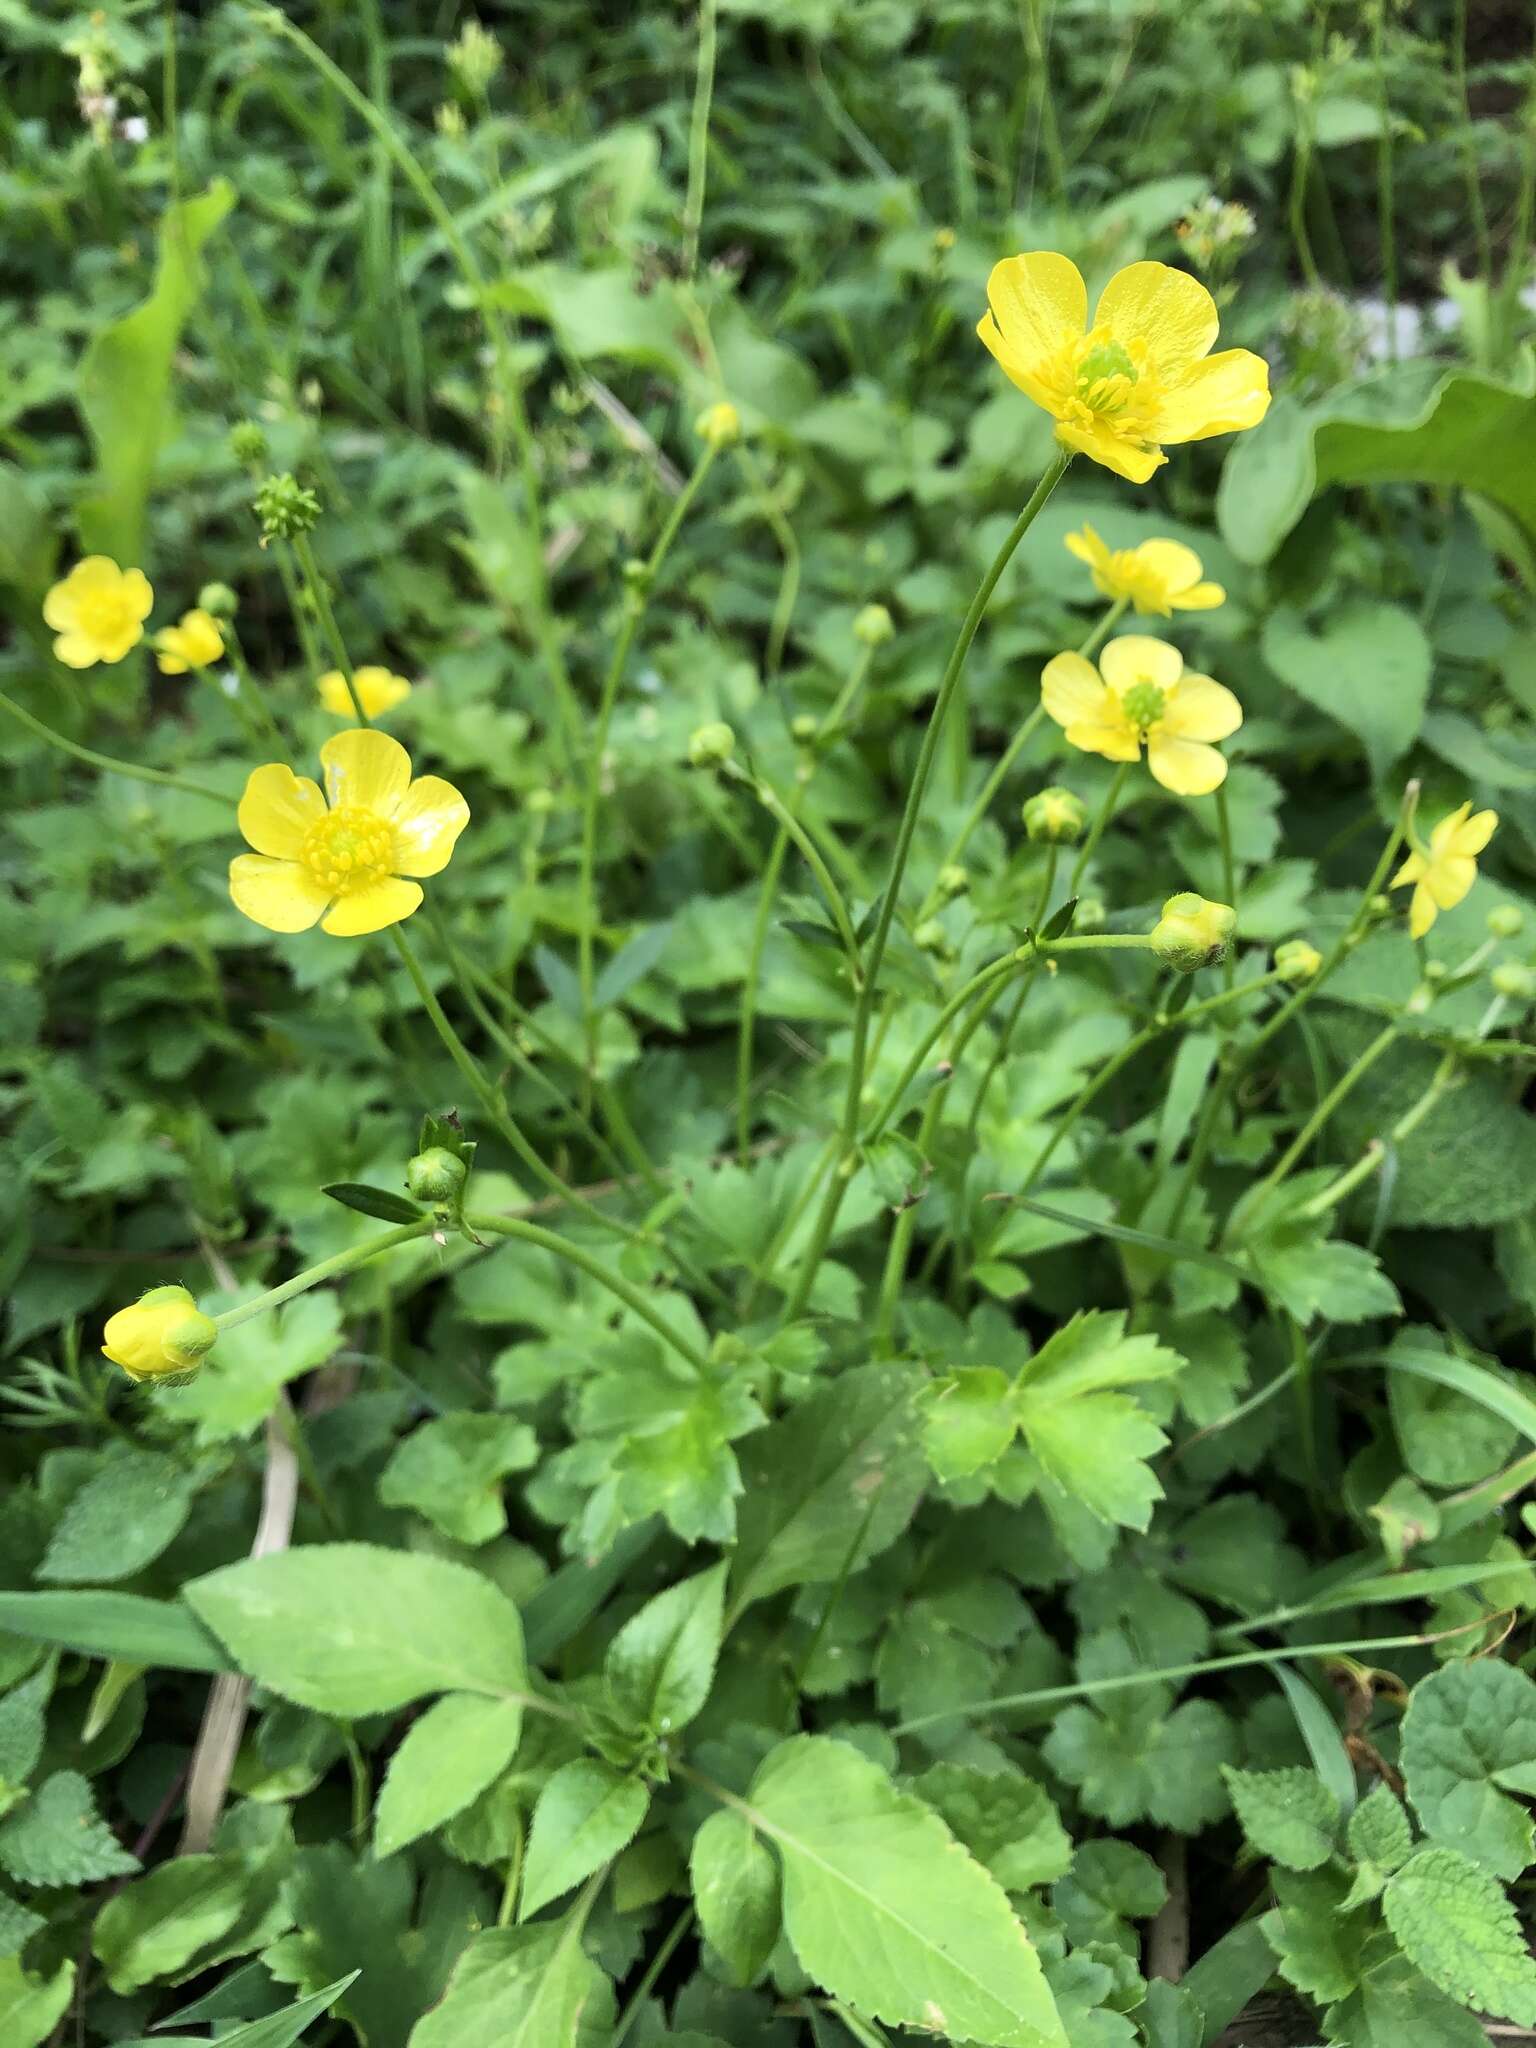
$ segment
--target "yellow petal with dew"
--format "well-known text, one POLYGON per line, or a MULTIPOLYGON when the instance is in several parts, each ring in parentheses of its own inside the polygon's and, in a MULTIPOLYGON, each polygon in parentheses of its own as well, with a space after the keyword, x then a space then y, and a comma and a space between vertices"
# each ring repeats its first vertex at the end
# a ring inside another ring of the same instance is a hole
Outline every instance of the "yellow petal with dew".
POLYGON ((1160 726, 1169 737, 1209 743, 1226 739, 1238 730, 1244 721, 1241 703, 1230 690, 1210 677, 1199 673, 1186 672, 1170 692, 1160 726))
POLYGON ((1099 664, 1104 680, 1117 697, 1139 684, 1150 683, 1167 692, 1178 683, 1183 672, 1183 659, 1177 647, 1152 636, 1133 634, 1119 636, 1109 641, 1100 653, 1099 664))
POLYGON ((998 263, 989 275, 987 290, 989 307, 1006 351, 1028 372, 1085 331, 1087 298, 1085 284, 1074 262, 1055 251, 1026 252, 998 263))
POLYGON ((367 728, 356 728, 331 736, 320 749, 326 795, 333 806, 345 804, 368 809, 383 817, 392 817, 410 784, 410 758, 403 746, 387 734, 367 728))
POLYGON ((1193 740, 1172 736, 1158 727, 1148 735, 1148 767, 1155 779, 1164 787, 1176 794, 1193 797, 1211 793, 1225 780, 1228 770, 1227 760, 1216 748, 1193 740))
POLYGON ((330 892, 317 883, 298 862, 253 855, 239 855, 231 861, 229 875, 230 894, 237 908, 253 921, 272 931, 294 933, 310 929, 320 918, 330 900, 330 892))
POLYGON ((1123 267, 1105 286, 1094 315, 1094 326, 1107 326, 1115 341, 1125 346, 1138 339, 1146 343, 1149 358, 1162 378, 1176 377, 1209 354, 1218 334, 1219 318, 1215 302, 1207 288, 1190 274, 1151 260, 1123 267))
POLYGON ((242 835, 258 853, 290 860, 297 857, 308 830, 327 814, 320 788, 309 778, 298 777, 284 764, 267 764, 251 772, 237 810, 237 819, 242 835))
POLYGON ((1042 701, 1047 714, 1060 726, 1104 720, 1117 721, 1119 716, 1118 703, 1094 665, 1082 655, 1064 651, 1053 657, 1041 674, 1042 701))
POLYGON ((1157 431, 1159 440, 1173 445, 1256 426, 1264 417, 1270 402, 1268 366, 1262 358, 1246 350, 1229 350, 1208 358, 1194 367, 1189 374, 1163 390, 1158 406, 1157 431))
POLYGON ((448 865, 457 839, 469 820, 469 806, 459 790, 440 776, 426 776, 413 781, 394 815, 397 850, 396 868, 401 875, 417 877, 433 876, 448 865))
POLYGON ((360 936, 380 930, 404 920, 418 908, 423 900, 423 892, 415 881, 386 877, 364 888, 358 889, 337 899, 323 920, 322 930, 333 936, 360 936))

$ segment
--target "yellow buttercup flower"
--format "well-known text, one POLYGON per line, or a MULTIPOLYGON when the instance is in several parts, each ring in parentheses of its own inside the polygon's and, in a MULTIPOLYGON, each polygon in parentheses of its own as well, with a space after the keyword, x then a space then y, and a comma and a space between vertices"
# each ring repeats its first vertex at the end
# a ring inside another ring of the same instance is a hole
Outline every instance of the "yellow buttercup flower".
POLYGON ((240 911, 270 930, 298 933, 318 923, 330 935, 355 936, 383 929, 408 917, 424 898, 415 878, 432 876, 446 867, 470 812, 459 790, 435 775, 412 780, 410 757, 396 740, 377 730, 356 728, 332 736, 320 750, 326 792, 280 763, 260 767, 251 774, 238 809, 239 828, 256 853, 235 857, 230 866, 230 894, 240 911))
POLYGON ((198 1309, 193 1295, 182 1285, 168 1285, 149 1290, 134 1304, 111 1315, 103 1333, 102 1353, 136 1381, 190 1379, 217 1338, 217 1325, 198 1309))
POLYGON ((1415 884, 1410 904, 1409 929, 1414 940, 1425 936, 1441 910, 1451 910, 1467 896, 1477 877, 1476 857, 1488 844, 1498 824, 1498 814, 1490 809, 1473 814, 1470 800, 1434 827, 1427 846, 1412 852, 1392 880, 1391 888, 1415 884))
POLYGON ((224 642, 217 623, 207 609, 195 608, 183 614, 178 626, 161 629, 154 637, 159 669, 163 674, 174 675, 209 666, 224 655, 224 642))
POLYGON ((1074 747, 1117 761, 1134 762, 1145 743, 1149 769, 1157 781, 1178 795, 1195 796, 1211 793, 1226 778, 1227 762, 1211 743, 1229 737, 1242 725, 1242 708, 1231 691, 1208 676, 1184 671, 1181 653, 1170 644, 1147 636, 1127 635, 1111 640, 1103 649, 1098 666, 1073 651, 1058 654, 1046 666, 1042 678, 1043 706, 1074 747))
POLYGON ((988 282, 989 311, 976 330, 1012 382, 1057 420, 1056 439, 1135 483, 1145 483, 1166 459, 1162 447, 1255 426, 1269 407, 1268 369, 1263 359, 1241 348, 1211 355, 1219 324, 1216 303, 1204 285, 1188 274, 1149 260, 1126 266, 1105 286, 1089 326, 1086 287, 1075 265, 1062 254, 1040 251, 1018 255, 995 265, 988 282))
POLYGON ((1169 539, 1151 539, 1131 549, 1111 551, 1093 527, 1086 522, 1081 532, 1066 535, 1064 544, 1072 554, 1090 566, 1094 588, 1109 600, 1128 602, 1138 613, 1170 616, 1174 610, 1204 610, 1219 607, 1227 595, 1220 584, 1204 580, 1201 560, 1189 547, 1169 539))
POLYGON ((122 570, 109 557, 92 555, 79 560, 66 577, 47 592, 42 606, 45 623, 55 631, 54 654, 64 665, 77 669, 121 661, 143 637, 143 623, 153 606, 153 589, 141 569, 122 570))
MULTIPOLYGON (((405 699, 413 687, 407 679, 382 666, 370 665, 355 669, 353 681, 364 714, 371 719, 381 717, 405 699)), ((321 703, 325 710, 338 717, 355 719, 356 711, 341 671, 332 669, 319 678, 317 687, 321 703)))

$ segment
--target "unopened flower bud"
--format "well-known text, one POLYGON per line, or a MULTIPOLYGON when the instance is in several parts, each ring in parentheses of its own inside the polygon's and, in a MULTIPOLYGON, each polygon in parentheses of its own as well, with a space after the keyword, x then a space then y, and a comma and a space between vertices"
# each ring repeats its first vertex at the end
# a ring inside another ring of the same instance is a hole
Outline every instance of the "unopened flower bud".
POLYGON ((253 501, 253 508, 261 525, 264 541, 276 538, 291 539, 311 531, 320 518, 320 502, 314 491, 300 484, 290 472, 268 476, 258 488, 253 501))
POLYGON ((1166 900, 1161 918, 1151 935, 1151 949, 1162 962, 1180 972, 1192 972, 1220 961, 1227 953, 1236 925, 1236 913, 1230 906, 1210 901, 1192 892, 1182 892, 1166 900))
POLYGON ((819 722, 813 714, 803 713, 795 716, 792 721, 791 730, 794 739, 803 744, 815 740, 819 727, 819 722))
POLYGON ((914 943, 923 951, 934 954, 943 955, 949 951, 949 941, 941 923, 936 919, 928 919, 918 925, 913 934, 914 943))
POLYGON ((157 1381, 162 1384, 185 1384, 195 1373, 218 1337, 217 1324, 198 1309, 194 1298, 186 1288, 178 1284, 150 1289, 135 1303, 114 1313, 105 1325, 102 1352, 135 1382, 157 1381))
POLYGON ((1486 928, 1491 936, 1501 939, 1512 939, 1518 936, 1524 928, 1525 920, 1523 911, 1515 904, 1496 905, 1487 913, 1486 928))
POLYGON ((1051 844, 1073 844, 1080 838, 1088 820, 1085 806, 1075 794, 1061 786, 1050 786, 1030 797, 1022 807, 1022 818, 1029 841, 1051 844))
POLYGON ((243 420, 235 424, 229 432, 228 443, 233 458, 245 467, 258 468, 266 462, 269 451, 268 439, 263 429, 255 421, 243 420))
POLYGON ((523 800, 525 808, 531 813, 545 816, 555 808, 556 798, 552 789, 541 785, 528 792, 523 800))
POLYGON ((969 878, 966 869, 958 864, 952 863, 942 867, 936 880, 938 888, 946 897, 953 897, 965 893, 969 885, 969 878))
POLYGON ((219 582, 209 582, 201 587, 197 601, 198 608, 217 618, 233 618, 238 608, 238 598, 236 593, 229 585, 219 582))
POLYGON ((891 613, 885 605, 871 602, 860 609, 853 622, 854 637, 864 646, 872 648, 887 642, 894 636, 895 628, 891 613))
POLYGON ((1322 954, 1313 946, 1303 939, 1291 939, 1277 947, 1274 957, 1274 967, 1277 974, 1288 983, 1299 986, 1314 978, 1322 966, 1322 954))
POLYGON ((702 767, 717 765, 730 759, 734 751, 735 737, 731 727, 724 722, 714 721, 697 728, 691 736, 688 745, 688 759, 691 766, 702 767))
POLYGON ((703 410, 695 420, 695 430, 708 448, 718 451, 733 445, 741 436, 741 419, 736 407, 727 401, 719 401, 703 410))
POLYGON ((1438 984, 1444 981, 1450 972, 1448 964, 1440 959, 1430 959, 1424 962, 1423 977, 1428 984, 1438 984))
POLYGON ((1528 1001, 1536 996, 1536 973, 1529 967, 1519 962, 1506 962, 1495 966, 1490 975, 1491 984, 1498 995, 1512 1000, 1528 1001))
POLYGON ((439 1204, 453 1201, 462 1192, 467 1172, 463 1159, 445 1147, 435 1146, 413 1156, 406 1168, 406 1189, 416 1200, 426 1203, 439 1204))

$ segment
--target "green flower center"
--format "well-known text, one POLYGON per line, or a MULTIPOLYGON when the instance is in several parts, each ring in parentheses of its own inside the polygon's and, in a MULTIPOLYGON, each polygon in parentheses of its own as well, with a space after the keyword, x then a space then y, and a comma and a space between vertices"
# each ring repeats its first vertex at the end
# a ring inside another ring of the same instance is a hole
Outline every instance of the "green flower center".
POLYGON ((392 873, 395 860, 395 838, 392 828, 369 809, 358 805, 340 805, 310 827, 298 855, 302 865, 318 884, 335 894, 348 894, 367 888, 392 873))
POLYGON ((1141 681, 1126 691, 1122 699, 1122 708, 1127 719, 1140 731, 1146 731, 1162 717, 1166 706, 1166 694, 1162 688, 1149 681, 1141 681))
POLYGON ((1079 364, 1077 378, 1078 393, 1086 400, 1091 398, 1091 387, 1103 380, 1122 377, 1132 384, 1138 382, 1138 370, 1128 351, 1120 343, 1110 340, 1098 343, 1090 349, 1079 364))

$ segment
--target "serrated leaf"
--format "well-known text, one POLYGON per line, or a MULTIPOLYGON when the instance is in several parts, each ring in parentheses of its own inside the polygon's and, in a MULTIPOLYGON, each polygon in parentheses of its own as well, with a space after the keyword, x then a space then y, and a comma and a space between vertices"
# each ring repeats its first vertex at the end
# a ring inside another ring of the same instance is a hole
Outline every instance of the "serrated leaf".
POLYGON ((507 1521, 502 1482, 507 1475, 530 1468, 538 1459, 538 1440, 530 1426, 508 1415, 457 1411, 422 1423, 396 1445, 378 1480, 378 1497, 383 1505, 414 1508, 452 1539, 472 1548, 489 1542, 505 1530, 507 1521))
POLYGON ((1434 1984, 1461 2003, 1528 2026, 1536 2021, 1536 1969, 1514 1911, 1495 1877, 1454 1849, 1435 1846, 1419 1850, 1387 1883, 1382 1900, 1386 1922, 1409 1960, 1434 1984))
POLYGON ((1436 1841, 1460 1850, 1506 1881, 1518 1877, 1534 1857, 1531 1816, 1507 1794, 1536 1795, 1536 1681, 1509 1665, 1487 1659, 1453 1663, 1423 1680, 1413 1691, 1403 1723, 1401 1755, 1407 1795, 1427 1833, 1436 1841))
POLYGON ((1330 2048, 1488 2048, 1488 2038, 1475 2018, 1434 1986, 1393 1945, 1384 1932, 1368 1943, 1362 1954, 1358 1987, 1343 2002, 1329 2006, 1323 2021, 1330 2048))
POLYGON ((322 1186, 321 1193, 353 1211, 395 1224, 404 1224, 422 1220, 427 1213, 419 1204, 402 1195, 363 1183, 339 1182, 322 1186))
POLYGON ((438 1701, 414 1723, 392 1758, 375 1807, 374 1852, 380 1859, 393 1854, 422 1835, 438 1828, 471 1803, 512 1761, 521 1738, 523 1702, 453 1692, 438 1701))
POLYGON ((948 1482, 970 1476, 996 1461, 1012 1443, 1018 1423, 1011 1382, 1001 1370, 986 1365, 957 1368, 931 1387, 923 1399, 923 1442, 928 1461, 938 1479, 948 1482))
POLYGON ((546 1903, 575 1887, 605 1862, 616 1856, 637 1834, 650 1805, 650 1793, 643 1782, 596 1758, 581 1758, 561 1767, 548 1781, 534 1809, 523 1873, 520 1919, 526 1921, 546 1903))
POLYGON ((1385 1783, 1378 1781, 1350 1818, 1346 1835, 1349 1851, 1357 1862, 1369 1863, 1387 1875, 1400 1867, 1412 1852, 1412 1831, 1403 1807, 1385 1783))
POLYGON ((230 1931, 241 1917, 252 1879, 252 1859, 234 1854, 176 1856, 118 1891, 97 1914, 91 1943, 113 1990, 122 1995, 146 1984, 175 1975, 201 1951, 230 1931))
POLYGON ((1059 1714, 1043 1747, 1046 1760, 1058 1775, 1077 1788, 1085 1809, 1119 1827, 1144 1818, 1192 1835, 1221 1816, 1228 1806, 1219 1766, 1233 1760, 1237 1747, 1234 1729, 1221 1708, 1209 1700, 1187 1700, 1168 1713, 1158 1695, 1167 1696, 1165 1687, 1116 1697, 1111 1713, 1078 1704, 1059 1714))
POLYGON ((580 1915, 573 1913, 548 1926, 497 1929, 478 1934, 461 1956, 440 2002, 415 2024, 408 2048, 470 2048, 470 2044, 494 2043, 496 2048, 599 2048, 611 2032, 614 2004, 610 1982, 582 1950, 580 1915))
POLYGON ((129 1448, 110 1454, 70 1502, 55 1529, 37 1575, 38 1579, 68 1582, 113 1581, 132 1576, 158 1557, 184 1527, 196 1492, 196 1482, 184 1465, 164 1453, 129 1448))
POLYGON ((0 1822, 0 1867, 20 1882, 45 1887, 86 1884, 102 1878, 132 1874, 141 1866, 99 1817, 90 1783, 76 1771, 59 1771, 44 1780, 30 1799, 0 1822))
POLYGON ((674 1734, 687 1726, 703 1708, 712 1685, 722 1632, 726 1566, 722 1563, 657 1595, 636 1612, 613 1639, 605 1656, 604 1673, 610 1697, 617 1711, 635 1728, 657 1735, 674 1734))
POLYGON ((1346 1910, 1347 1884, 1340 1874, 1329 1869, 1297 1874, 1280 1869, 1273 1873, 1273 1886, 1280 1909, 1263 1917, 1263 1930, 1278 1959, 1280 1974, 1296 1989, 1323 2003, 1348 1998, 1360 1981, 1367 1922, 1363 1916, 1346 1910))
POLYGON ((859 2012, 895 2025, 928 2029, 959 2043, 980 2042, 999 2048, 1066 2048, 1066 2038, 1033 1948, 997 1884, 956 1842, 940 1818, 918 1800, 897 1791, 881 1768, 846 1745, 826 1737, 796 1735, 766 1758, 748 1794, 747 1816, 773 1840, 784 1868, 784 1928, 802 1966, 813 1979, 859 2012))
POLYGON ((1310 1871, 1330 1860, 1340 1817, 1339 1803, 1313 1772, 1296 1767, 1258 1773, 1227 1766, 1222 1771, 1238 1818, 1248 1840, 1259 1853, 1293 1871, 1310 1871))
POLYGON ((35 1913, 4 1892, 0 1892, 0 1958, 8 1958, 19 1954, 30 1938, 46 1924, 44 1917, 35 1913))
POLYGON ((433 1691, 463 1691, 503 1696, 523 1691, 526 1673, 518 1612, 491 1581, 466 1567, 439 1559, 355 1542, 310 1546, 232 1565, 193 1581, 182 1590, 189 1604, 231 1651, 240 1669, 299 1705, 346 1717, 389 1711, 433 1691))
POLYGON ((748 1819, 733 1809, 721 1809, 708 1817, 693 1839, 689 1863, 693 1895, 703 1935, 719 1954, 736 1986, 745 1987, 754 1983, 766 1967, 781 1932, 779 1868, 764 1841, 748 1819))
POLYGON ((1047 1476, 1100 1520, 1146 1531, 1163 1489, 1147 1461, 1165 1446, 1167 1438, 1152 1418, 1129 1397, 1116 1394, 1089 1395, 1058 1401, 1023 1388, 1016 1397, 1020 1423, 1030 1450, 1047 1476))
POLYGON ((953 1763, 939 1763, 914 1781, 912 1789, 939 1814, 956 1838, 1009 1891, 1021 1891, 1062 1878, 1072 1863, 1073 1843, 1061 1825, 1057 1809, 1043 1788, 1018 1771, 990 1772, 953 1763))
POLYGON ((0 1788, 12 1789, 22 1786, 33 1772, 42 1753, 45 1724, 45 1710, 52 1691, 55 1661, 49 1658, 35 1674, 0 1699, 0 1788))

